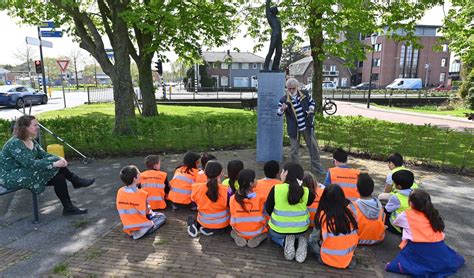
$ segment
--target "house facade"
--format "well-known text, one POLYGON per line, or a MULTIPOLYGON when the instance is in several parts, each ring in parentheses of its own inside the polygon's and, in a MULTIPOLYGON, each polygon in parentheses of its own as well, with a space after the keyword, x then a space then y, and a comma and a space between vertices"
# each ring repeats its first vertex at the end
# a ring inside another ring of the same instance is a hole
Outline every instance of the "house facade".
MULTIPOLYGON (((373 81, 377 87, 383 87, 391 83, 397 78, 421 78, 425 88, 448 83, 450 60, 450 53, 447 42, 443 38, 437 34, 437 29, 441 26, 429 26, 421 25, 416 27, 415 34, 418 38, 418 43, 423 47, 419 48, 415 48, 406 42, 396 42, 384 34, 379 35, 375 44, 372 63, 373 63, 373 81), (434 50, 434 46, 441 46, 440 52, 434 50)), ((365 60, 358 63, 355 79, 357 84, 363 82, 369 82, 372 53, 367 51, 365 60)), ((371 44, 370 37, 365 38, 361 38, 363 43, 370 47, 371 44)), ((403 35, 403 31, 397 31, 398 35, 403 35)))
POLYGON ((203 52, 202 57, 204 61, 208 66, 208 71, 207 69, 208 76, 214 79, 214 84, 216 87, 239 88, 256 88, 258 83, 257 80, 257 75, 262 68, 263 68, 264 58, 248 52, 232 52, 228 51, 226 52, 203 52))
MULTIPOLYGON (((352 73, 348 67, 344 65, 344 60, 330 55, 328 55, 323 63, 323 81, 331 81, 335 83, 337 87, 348 87, 352 85, 351 79, 352 73)), ((313 60, 311 56, 307 56, 289 65, 289 74, 303 84, 308 84, 312 82, 313 70, 313 60)))

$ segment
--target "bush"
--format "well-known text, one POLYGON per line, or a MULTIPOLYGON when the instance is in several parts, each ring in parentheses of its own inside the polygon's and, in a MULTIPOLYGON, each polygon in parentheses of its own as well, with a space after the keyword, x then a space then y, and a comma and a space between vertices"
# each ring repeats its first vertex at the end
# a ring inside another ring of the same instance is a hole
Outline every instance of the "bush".
POLYGON ((469 108, 473 110, 474 110, 474 86, 470 88, 468 94, 467 98, 468 100, 469 108))

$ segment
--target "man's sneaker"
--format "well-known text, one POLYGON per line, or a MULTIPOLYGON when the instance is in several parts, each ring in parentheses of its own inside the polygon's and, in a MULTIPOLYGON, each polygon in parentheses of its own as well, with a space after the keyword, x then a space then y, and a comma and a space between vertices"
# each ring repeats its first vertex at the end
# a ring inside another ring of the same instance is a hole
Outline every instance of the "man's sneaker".
POLYGON ((304 262, 307 256, 307 239, 303 236, 299 236, 298 239, 298 246, 296 252, 295 259, 297 262, 302 263, 304 262))
POLYGON ((200 233, 207 236, 210 236, 214 234, 215 233, 211 232, 205 231, 207 230, 203 227, 200 227, 199 230, 200 233))
POLYGON ((153 228, 153 226, 149 227, 151 228, 146 229, 142 229, 135 231, 132 233, 132 237, 134 240, 142 238, 143 236, 147 234, 149 230, 153 228))
POLYGON ((254 248, 258 246, 268 237, 267 233, 262 233, 248 240, 247 246, 251 248, 254 248))
POLYGON ((194 217, 193 216, 189 216, 187 220, 187 231, 188 233, 191 237, 195 238, 197 237, 199 232, 196 225, 196 221, 194 217))
POLYGON ((293 260, 295 257, 295 235, 288 235, 285 237, 284 250, 284 256, 286 260, 293 260))
POLYGON ((245 247, 247 244, 247 240, 244 238, 238 235, 235 231, 236 230, 232 230, 230 234, 232 238, 233 238, 235 242, 238 247, 245 247))

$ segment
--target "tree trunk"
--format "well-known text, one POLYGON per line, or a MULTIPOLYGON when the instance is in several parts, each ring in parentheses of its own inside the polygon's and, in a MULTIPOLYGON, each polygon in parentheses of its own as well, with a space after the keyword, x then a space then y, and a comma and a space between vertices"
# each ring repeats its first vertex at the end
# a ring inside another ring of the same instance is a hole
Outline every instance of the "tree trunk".
POLYGON ((311 55, 313 59, 313 67, 312 90, 312 96, 315 101, 316 105, 315 112, 319 114, 323 113, 322 105, 323 95, 322 85, 323 81, 323 77, 322 73, 323 67, 323 60, 319 59, 324 56, 323 44, 324 42, 323 35, 322 31, 320 31, 311 36, 310 37, 311 55))
POLYGON ((156 103, 155 91, 153 81, 152 70, 151 68, 152 56, 148 56, 144 57, 141 57, 140 62, 141 63, 137 63, 139 75, 139 87, 142 95, 143 105, 143 110, 142 115, 146 117, 158 116, 157 104, 156 103))
POLYGON ((74 65, 75 77, 76 85, 76 89, 79 89, 78 72, 77 69, 77 63, 76 59, 78 58, 74 58, 74 65))

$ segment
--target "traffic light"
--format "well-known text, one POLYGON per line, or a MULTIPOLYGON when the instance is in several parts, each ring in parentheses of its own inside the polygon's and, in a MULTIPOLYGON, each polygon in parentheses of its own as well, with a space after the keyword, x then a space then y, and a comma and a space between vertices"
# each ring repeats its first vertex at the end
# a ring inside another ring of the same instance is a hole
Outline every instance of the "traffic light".
POLYGON ((160 60, 154 63, 157 65, 155 66, 157 71, 159 75, 162 75, 163 73, 162 61, 160 60))
POLYGON ((42 65, 41 60, 35 60, 34 65, 35 63, 35 67, 36 73, 42 73, 42 65))

